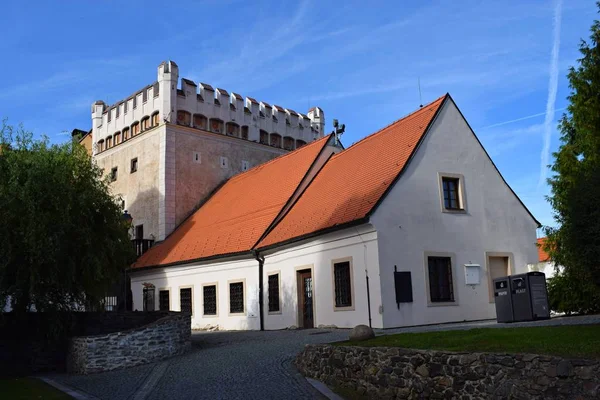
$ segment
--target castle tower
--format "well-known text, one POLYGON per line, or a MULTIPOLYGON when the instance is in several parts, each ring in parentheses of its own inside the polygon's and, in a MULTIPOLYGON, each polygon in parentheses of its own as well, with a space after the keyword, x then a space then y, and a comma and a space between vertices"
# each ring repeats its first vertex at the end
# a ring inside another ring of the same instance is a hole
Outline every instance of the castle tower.
MULTIPOLYGON (((102 124, 102 120, 103 114, 107 106, 102 100, 98 100, 93 103, 91 107, 92 119, 92 143, 96 143, 100 138, 94 137, 95 133, 102 124)), ((94 146, 91 147, 94 149, 94 146)))
POLYGON ((158 75, 157 79, 158 83, 161 102, 160 108, 162 112, 162 117, 163 121, 174 122, 176 121, 176 110, 175 110, 177 99, 177 89, 179 73, 179 69, 175 61, 163 61, 158 68, 158 75))
POLYGON ((314 107, 309 110, 307 115, 311 121, 311 127, 315 129, 318 133, 318 137, 323 137, 325 133, 325 119, 323 110, 319 107, 314 107))

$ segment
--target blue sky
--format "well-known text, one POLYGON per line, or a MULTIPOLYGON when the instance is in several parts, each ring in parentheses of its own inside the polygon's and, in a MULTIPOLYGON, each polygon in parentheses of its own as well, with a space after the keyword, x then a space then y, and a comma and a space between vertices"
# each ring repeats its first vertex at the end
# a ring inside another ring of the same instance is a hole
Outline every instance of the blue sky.
POLYGON ((4 4, 0 19, 0 51, 5 78, 0 83, 0 118, 8 118, 10 124, 20 123, 37 134, 47 134, 53 142, 68 140, 64 132, 75 128, 90 129, 90 105, 96 99, 115 102, 156 79, 156 68, 162 60, 173 59, 180 67, 180 76, 210 84, 301 112, 316 104, 324 109, 329 130, 332 118, 337 118, 348 127, 343 139, 346 146, 419 107, 418 78, 424 104, 449 91, 510 185, 543 224, 553 224, 552 212, 544 197, 548 192, 543 164, 558 146, 557 121, 568 101, 567 69, 579 58, 578 47, 581 38, 587 38, 593 19, 598 17, 592 0, 538 1, 422 1, 418 2, 390 1, 357 1, 331 2, 311 0, 291 2, 205 0, 201 1, 109 1, 13 2, 4 4))

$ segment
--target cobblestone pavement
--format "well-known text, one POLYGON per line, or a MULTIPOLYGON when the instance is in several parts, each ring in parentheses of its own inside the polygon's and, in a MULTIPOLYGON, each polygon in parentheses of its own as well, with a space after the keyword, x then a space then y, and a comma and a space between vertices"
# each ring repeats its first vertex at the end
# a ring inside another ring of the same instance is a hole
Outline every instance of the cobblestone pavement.
POLYGON ((49 376, 53 380, 100 399, 120 400, 141 398, 156 399, 323 399, 322 395, 299 374, 291 364, 292 359, 302 350, 305 344, 324 343, 347 339, 349 331, 344 329, 311 329, 261 332, 255 331, 233 332, 193 332, 192 337, 192 351, 182 356, 173 358, 160 363, 105 373, 82 376, 59 374, 49 376), (165 372, 158 376, 152 372, 163 368, 165 372))
MULTIPOLYGON (((192 351, 182 356, 173 358, 160 363, 105 373, 82 376, 62 374, 50 375, 51 379, 97 398, 118 400, 157 399, 317 399, 324 398, 291 366, 291 361, 303 348, 305 344, 326 343, 347 339, 349 331, 345 329, 313 329, 301 330, 259 332, 255 331, 233 332, 193 332, 192 337, 192 351)), ((549 320, 523 323, 499 324, 494 321, 483 321, 381 330, 376 330, 377 334, 385 334, 480 328, 485 327, 498 328, 532 326, 600 324, 600 315, 592 316, 560 317, 549 320)))

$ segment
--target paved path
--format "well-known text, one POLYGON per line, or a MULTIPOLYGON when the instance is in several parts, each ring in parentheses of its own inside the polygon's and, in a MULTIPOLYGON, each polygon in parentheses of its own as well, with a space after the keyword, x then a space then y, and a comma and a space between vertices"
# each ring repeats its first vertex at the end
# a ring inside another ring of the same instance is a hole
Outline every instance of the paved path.
MULTIPOLYGON (((173 358, 163 362, 129 369, 85 376, 58 374, 49 377, 53 380, 93 397, 118 400, 167 399, 317 399, 324 398, 291 366, 291 361, 308 343, 325 343, 347 339, 349 330, 311 330, 259 332, 255 331, 233 332, 192 333, 192 351, 182 356, 173 358)), ((594 316, 553 318, 552 320, 510 324, 498 324, 494 321, 485 321, 382 330, 378 330, 377 334, 389 334, 403 332, 418 332, 493 327, 498 328, 528 326, 600 324, 600 315, 594 316)))
POLYGON ((335 330, 312 329, 308 330, 257 332, 258 331, 196 333, 192 334, 192 351, 182 356, 173 358, 160 363, 123 370, 85 376, 60 374, 52 375, 51 379, 80 391, 85 394, 103 399, 123 400, 128 399, 246 399, 323 399, 322 395, 299 374, 291 364, 292 359, 309 343, 323 343, 347 339, 349 331, 344 329, 335 330))

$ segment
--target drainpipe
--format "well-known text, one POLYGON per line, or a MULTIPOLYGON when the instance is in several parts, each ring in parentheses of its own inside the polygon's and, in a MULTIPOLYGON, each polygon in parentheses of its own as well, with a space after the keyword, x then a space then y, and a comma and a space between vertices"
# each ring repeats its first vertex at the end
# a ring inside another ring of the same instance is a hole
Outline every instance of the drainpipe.
POLYGON ((264 316, 263 293, 263 276, 264 256, 259 255, 258 251, 254 250, 254 254, 255 258, 258 262, 259 278, 259 294, 258 298, 259 304, 259 312, 260 330, 264 332, 264 316))
POLYGON ((369 280, 367 264, 367 246, 362 237, 362 236, 358 230, 358 228, 355 228, 358 235, 363 245, 364 253, 364 262, 366 281, 367 300, 368 308, 368 314, 369 326, 371 329, 372 325, 371 307, 370 298, 370 293, 369 280))

